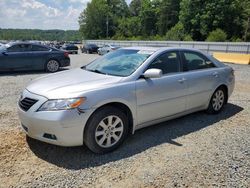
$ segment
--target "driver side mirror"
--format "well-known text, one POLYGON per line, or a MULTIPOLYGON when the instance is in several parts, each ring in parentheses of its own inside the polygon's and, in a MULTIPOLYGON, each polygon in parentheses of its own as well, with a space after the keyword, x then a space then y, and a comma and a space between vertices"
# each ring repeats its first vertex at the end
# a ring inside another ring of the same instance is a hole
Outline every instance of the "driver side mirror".
POLYGON ((143 77, 147 79, 148 78, 158 78, 162 77, 162 70, 158 69, 151 68, 153 69, 149 69, 144 72, 143 77))

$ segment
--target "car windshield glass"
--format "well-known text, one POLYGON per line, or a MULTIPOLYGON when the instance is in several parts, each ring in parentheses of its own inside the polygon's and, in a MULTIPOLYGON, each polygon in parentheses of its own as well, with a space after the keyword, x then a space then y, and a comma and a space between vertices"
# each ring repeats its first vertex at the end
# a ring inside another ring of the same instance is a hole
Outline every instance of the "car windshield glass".
POLYGON ((135 50, 127 49, 122 49, 109 53, 101 58, 94 61, 85 67, 84 68, 89 71, 105 74, 125 77, 131 75, 148 57, 153 53, 150 53, 146 51, 135 50))

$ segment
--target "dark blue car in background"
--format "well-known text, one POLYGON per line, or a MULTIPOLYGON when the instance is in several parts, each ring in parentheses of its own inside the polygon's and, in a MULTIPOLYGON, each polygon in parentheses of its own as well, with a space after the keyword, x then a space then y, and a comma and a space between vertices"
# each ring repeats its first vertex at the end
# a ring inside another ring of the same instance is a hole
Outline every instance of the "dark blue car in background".
POLYGON ((0 71, 7 71, 30 70, 44 70, 48 72, 54 72, 58 71, 61 67, 65 67, 70 65, 70 60, 69 56, 67 52, 50 47, 43 45, 33 43, 25 42, 16 42, 14 43, 9 43, 4 45, 0 47, 0 71))

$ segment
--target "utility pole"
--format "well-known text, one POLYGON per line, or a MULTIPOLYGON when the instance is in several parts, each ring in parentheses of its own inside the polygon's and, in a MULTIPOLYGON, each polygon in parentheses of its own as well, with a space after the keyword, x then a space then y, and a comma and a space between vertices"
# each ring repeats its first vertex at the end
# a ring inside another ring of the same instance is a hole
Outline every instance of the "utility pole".
POLYGON ((106 21, 106 37, 108 40, 109 32, 109 23, 108 16, 107 14, 106 21))
POLYGON ((109 20, 108 16, 109 14, 109 10, 110 0, 105 0, 107 1, 108 11, 107 9, 106 23, 106 39, 108 39, 109 35, 109 20))

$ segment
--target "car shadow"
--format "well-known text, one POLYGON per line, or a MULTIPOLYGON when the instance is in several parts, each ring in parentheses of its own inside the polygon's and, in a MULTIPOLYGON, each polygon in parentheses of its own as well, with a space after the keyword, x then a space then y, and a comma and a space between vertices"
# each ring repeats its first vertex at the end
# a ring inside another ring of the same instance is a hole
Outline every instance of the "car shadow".
MULTIPOLYGON (((46 72, 43 70, 38 70, 34 71, 30 70, 28 71, 1 71, 0 73, 0 77, 3 76, 13 76, 26 75, 39 74, 43 75, 44 74, 53 74, 51 73, 46 72)), ((69 70, 69 68, 61 68, 57 71, 59 72, 67 70, 69 70)))
POLYGON ((225 119, 227 119, 242 111, 243 108, 234 104, 228 103, 224 109, 220 114, 214 115, 209 115, 203 112, 199 112, 176 119, 168 121, 152 126, 136 131, 134 135, 129 136, 122 145, 116 150, 110 153, 105 154, 101 155, 92 153, 86 146, 76 147, 62 147, 48 144, 35 140, 31 138, 27 137, 27 142, 32 152, 38 157, 59 167, 62 167, 67 169, 76 170, 103 165, 107 163, 127 158, 142 152, 148 149, 159 145, 165 143, 171 144, 177 147, 182 147, 182 144, 175 141, 174 140, 179 137, 198 131, 209 126, 216 126, 215 123, 225 119))

